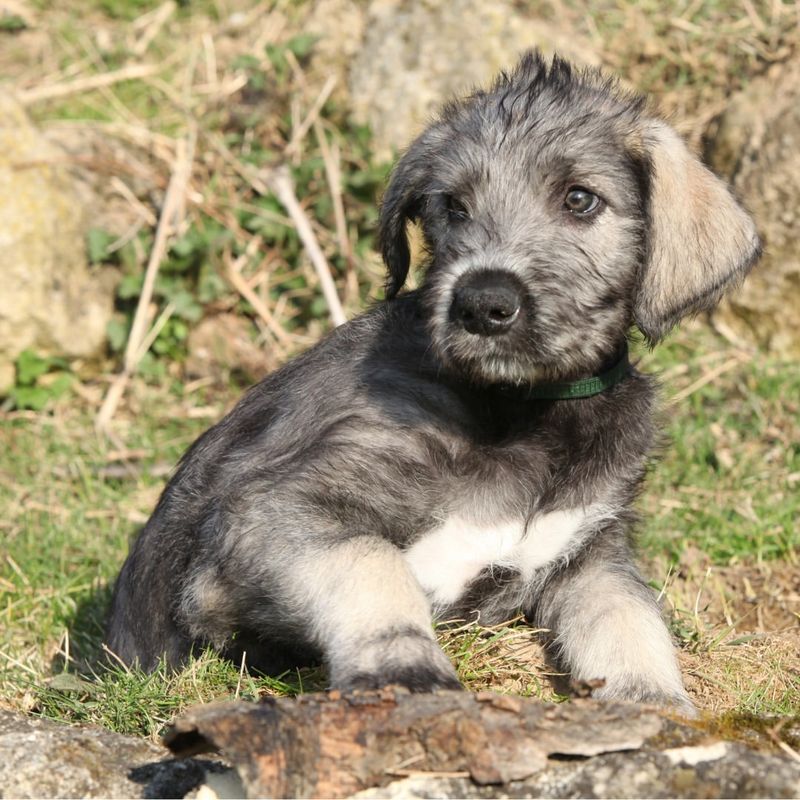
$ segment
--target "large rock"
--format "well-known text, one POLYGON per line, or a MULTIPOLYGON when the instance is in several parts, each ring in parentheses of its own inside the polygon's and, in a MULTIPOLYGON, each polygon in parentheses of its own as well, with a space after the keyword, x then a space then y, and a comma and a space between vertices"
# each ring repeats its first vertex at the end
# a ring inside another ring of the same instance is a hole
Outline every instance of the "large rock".
POLYGON ((713 167, 732 181, 735 190, 755 216, 766 247, 763 259, 739 291, 721 306, 716 316, 743 338, 784 355, 800 357, 800 245, 798 241, 800 226, 800 59, 787 66, 778 68, 767 76, 755 80, 733 99, 718 123, 718 128, 710 143, 708 155, 713 167))
POLYGON ((178 761, 167 759, 163 748, 147 740, 116 734, 100 728, 69 726, 0 709, 0 798, 47 798, 70 797, 96 798, 181 797, 200 786, 205 785, 211 775, 224 775, 225 768, 218 763, 193 759, 178 761))
POLYGON ((14 383, 14 359, 27 347, 43 354, 54 354, 70 357, 91 357, 104 345, 106 327, 113 309, 113 289, 106 277, 90 272, 86 262, 85 245, 86 221, 72 188, 64 152, 44 138, 8 91, 0 93, 0 395, 14 383))
POLYGON ((393 151, 405 147, 443 101, 490 81, 500 69, 512 67, 521 52, 536 46, 551 54, 554 50, 580 63, 597 64, 598 58, 590 44, 578 35, 525 13, 523 6, 502 0, 423 0, 411 3, 400 0, 373 0, 366 9, 354 0, 318 0, 307 27, 321 36, 315 51, 324 73, 341 73, 350 93, 349 103, 357 121, 371 125, 378 154, 389 159, 393 151))
POLYGON ((797 766, 787 759, 764 754, 734 743, 720 743, 669 749, 662 752, 650 751, 605 754, 585 761, 564 761, 537 775, 508 785, 500 794, 495 786, 479 786, 467 778, 414 776, 394 782, 384 788, 366 790, 353 796, 362 800, 402 798, 408 800, 415 798, 575 798, 728 798, 791 797, 800 790, 797 766))

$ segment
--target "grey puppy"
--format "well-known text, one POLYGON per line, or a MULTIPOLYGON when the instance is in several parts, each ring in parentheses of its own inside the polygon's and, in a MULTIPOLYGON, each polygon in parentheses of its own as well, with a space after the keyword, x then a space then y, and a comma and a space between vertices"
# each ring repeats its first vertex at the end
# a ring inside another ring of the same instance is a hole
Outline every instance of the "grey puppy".
POLYGON ((642 99, 624 93, 600 75, 531 53, 490 89, 449 105, 408 150, 394 171, 382 205, 380 236, 388 273, 387 300, 347 324, 249 391, 232 412, 190 447, 130 554, 117 581, 107 644, 123 661, 153 668, 161 656, 177 667, 196 648, 208 645, 269 673, 323 659, 335 688, 368 688, 396 682, 418 691, 459 687, 455 671, 433 636, 431 621, 477 614, 483 623, 496 623, 521 612, 549 632, 552 657, 576 679, 605 681, 597 696, 691 707, 658 605, 634 564, 630 545, 634 501, 655 439, 653 381, 627 363, 627 335, 634 322, 653 344, 685 315, 709 308, 755 261, 761 248, 752 221, 717 178, 700 164, 670 127, 649 113, 642 99), (408 220, 420 223, 430 253, 422 288, 401 294, 409 269, 408 220))

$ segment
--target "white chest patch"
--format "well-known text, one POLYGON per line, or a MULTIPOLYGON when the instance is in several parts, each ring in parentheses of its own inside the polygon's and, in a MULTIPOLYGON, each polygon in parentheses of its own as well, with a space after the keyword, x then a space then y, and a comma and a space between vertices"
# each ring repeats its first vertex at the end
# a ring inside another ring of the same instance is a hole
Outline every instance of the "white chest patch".
POLYGON ((427 533, 405 552, 405 558, 412 572, 434 605, 445 606, 458 600, 468 584, 486 568, 501 567, 516 569, 524 580, 530 578, 536 570, 568 552, 578 539, 614 515, 607 505, 598 504, 592 506, 548 513, 537 516, 526 527, 523 520, 500 522, 495 525, 480 525, 455 515, 427 533))

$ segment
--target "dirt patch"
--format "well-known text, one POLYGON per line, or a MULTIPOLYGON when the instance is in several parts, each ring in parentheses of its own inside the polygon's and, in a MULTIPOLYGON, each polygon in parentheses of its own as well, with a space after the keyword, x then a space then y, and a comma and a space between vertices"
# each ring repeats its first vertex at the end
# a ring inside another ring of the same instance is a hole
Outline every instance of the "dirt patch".
POLYGON ((722 643, 712 649, 697 651, 683 650, 678 654, 687 690, 699 709, 718 713, 743 706, 757 713, 765 709, 783 708, 788 714, 797 713, 800 696, 800 631, 790 630, 746 642, 722 643))
POLYGON ((680 617, 691 614, 696 623, 708 628, 724 625, 736 633, 774 634, 785 629, 800 626, 800 565, 780 561, 737 564, 725 567, 713 565, 700 550, 686 552, 668 582, 667 596, 680 617))
POLYGON ((741 706, 757 711, 782 708, 793 713, 800 711, 800 571, 796 565, 783 562, 746 563, 723 567, 712 565, 700 552, 686 552, 675 574, 669 578, 665 594, 672 613, 674 629, 683 643, 680 659, 688 690, 699 708, 717 712, 741 706))
MULTIPOLYGON (((700 552, 687 552, 683 562, 668 578, 663 600, 674 633, 679 643, 678 655, 687 690, 700 710, 717 714, 735 711, 752 714, 800 714, 800 572, 795 565, 777 562, 719 567, 710 564, 700 552)), ((580 692, 581 687, 570 686, 567 677, 554 674, 552 665, 547 663, 535 631, 521 624, 482 629, 478 625, 440 631, 440 640, 459 669, 460 678, 472 690, 488 689, 526 695, 533 694, 547 700, 556 699, 558 692, 580 692)), ((646 574, 659 574, 659 566, 649 568, 646 574)))

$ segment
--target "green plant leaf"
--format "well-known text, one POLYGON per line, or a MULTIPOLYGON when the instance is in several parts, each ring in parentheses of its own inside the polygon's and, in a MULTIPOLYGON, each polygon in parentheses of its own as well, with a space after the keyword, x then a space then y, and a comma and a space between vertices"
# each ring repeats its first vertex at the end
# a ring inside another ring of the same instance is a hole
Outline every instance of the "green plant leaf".
POLYGON ((184 258, 190 256, 197 249, 198 243, 196 236, 193 236, 194 228, 184 236, 174 241, 169 251, 174 255, 180 258, 184 258))
POLYGON ((26 22, 21 16, 14 14, 10 14, 6 12, 0 15, 0 32, 5 33, 15 33, 29 28, 26 22))
POLYGON ((198 321, 202 316, 203 311, 201 306, 187 289, 181 288, 169 294, 169 300, 173 303, 175 316, 192 322, 198 321))
POLYGON ((14 386, 9 394, 16 408, 37 411, 42 410, 51 398, 49 391, 43 387, 33 386, 14 386))
POLYGON ((31 350, 25 349, 18 357, 16 363, 16 378, 18 386, 32 386, 38 377, 47 372, 51 365, 51 360, 45 357, 40 356, 31 350))
POLYGON ((111 350, 115 352, 119 352, 123 350, 126 344, 129 333, 129 323, 120 317, 115 317, 110 320, 106 328, 106 332, 111 350))
POLYGON ((73 381, 73 375, 67 372, 59 372, 56 376, 48 385, 44 387, 49 393, 51 398, 55 399, 63 395, 69 388, 73 381))
POLYGON ((75 692, 88 695, 96 695, 99 691, 97 684, 86 681, 71 673, 64 672, 54 676, 48 681, 47 686, 52 690, 65 693, 71 692, 75 692))
POLYGON ((326 317, 328 313, 328 306, 325 298, 321 296, 317 296, 312 301, 310 307, 310 313, 312 317, 319 318, 326 317))
POLYGON ((90 262, 94 264, 104 262, 109 260, 110 255, 108 251, 109 246, 115 241, 116 238, 103 229, 97 228, 91 228, 87 234, 87 248, 90 262))
POLYGON ((316 35, 307 33, 299 34, 293 37, 286 43, 285 48, 293 53, 299 59, 307 57, 311 52, 318 38, 316 35))
POLYGON ((130 274, 124 276, 117 287, 117 296, 124 300, 136 298, 140 295, 143 283, 143 275, 139 274, 130 274))

